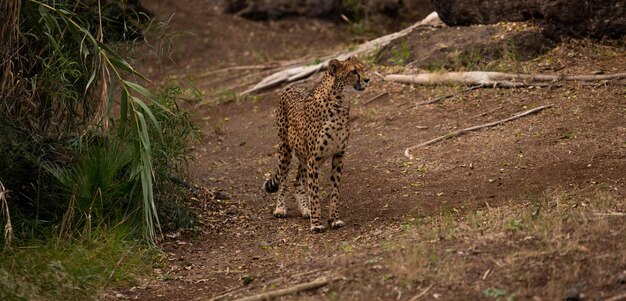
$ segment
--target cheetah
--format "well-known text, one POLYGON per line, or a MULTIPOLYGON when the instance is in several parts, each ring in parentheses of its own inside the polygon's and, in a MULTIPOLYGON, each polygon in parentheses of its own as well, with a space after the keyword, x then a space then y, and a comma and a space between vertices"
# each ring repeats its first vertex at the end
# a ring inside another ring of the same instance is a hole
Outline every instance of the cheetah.
POLYGON ((326 228, 321 222, 321 207, 319 197, 319 181, 320 167, 326 159, 332 158, 331 174, 330 178, 332 189, 330 200, 328 225, 335 230, 345 224, 339 217, 338 209, 340 180, 343 167, 343 160, 349 136, 349 116, 350 102, 347 98, 347 92, 362 91, 368 86, 369 80, 364 71, 364 66, 355 56, 343 61, 329 60, 328 70, 318 84, 311 91, 300 87, 286 88, 281 97, 277 110, 277 122, 279 141, 278 153, 279 157, 279 166, 272 177, 264 183, 263 187, 266 192, 273 193, 278 192, 275 209, 273 215, 278 218, 286 217, 285 193, 286 188, 284 183, 289 171, 291 161, 293 154, 298 159, 298 166, 294 189, 294 194, 301 216, 310 220, 310 229, 314 232, 322 232, 326 228), (306 177, 306 192, 304 187, 306 177))

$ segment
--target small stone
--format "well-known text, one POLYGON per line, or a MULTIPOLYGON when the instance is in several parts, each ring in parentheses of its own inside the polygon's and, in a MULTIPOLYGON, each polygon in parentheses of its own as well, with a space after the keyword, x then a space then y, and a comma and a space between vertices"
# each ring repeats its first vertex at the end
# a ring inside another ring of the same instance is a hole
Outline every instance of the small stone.
POLYGON ((243 275, 241 279, 243 283, 243 285, 247 285, 251 283, 255 278, 253 276, 247 275, 243 275))
POLYGON ((271 241, 262 241, 262 242, 258 244, 262 247, 269 247, 275 244, 275 242, 271 241))
POLYGON ((232 197, 226 193, 218 191, 217 190, 214 194, 214 198, 218 200, 230 200, 232 197))
POLYGON ((575 288, 570 288, 565 291, 565 296, 564 300, 567 301, 582 301, 582 299, 579 291, 575 288))
POLYGON ((621 284, 626 284, 626 270, 625 270, 618 276, 617 280, 618 278, 618 283, 621 284))
POLYGON ((239 211, 239 210, 236 206, 232 205, 227 209, 226 208, 225 213, 229 215, 234 215, 238 213, 239 211))

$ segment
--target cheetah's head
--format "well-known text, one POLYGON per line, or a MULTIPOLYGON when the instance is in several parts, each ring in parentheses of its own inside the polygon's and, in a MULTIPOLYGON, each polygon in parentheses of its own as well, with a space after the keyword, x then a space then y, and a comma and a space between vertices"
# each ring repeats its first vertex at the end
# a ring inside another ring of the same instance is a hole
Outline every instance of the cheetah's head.
POLYGON ((342 81, 344 85, 344 89, 346 88, 353 87, 357 91, 363 91, 368 85, 369 79, 365 73, 363 63, 354 57, 351 57, 346 60, 340 61, 333 59, 329 61, 329 73, 336 78, 336 80, 342 81))

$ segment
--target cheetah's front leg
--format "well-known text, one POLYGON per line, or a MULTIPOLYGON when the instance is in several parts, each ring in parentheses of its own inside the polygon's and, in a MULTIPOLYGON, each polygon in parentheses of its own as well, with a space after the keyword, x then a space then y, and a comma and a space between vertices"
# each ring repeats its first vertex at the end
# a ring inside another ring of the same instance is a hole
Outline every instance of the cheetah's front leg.
POLYGON ((311 231, 316 232, 323 232, 325 229, 320 220, 321 214, 321 209, 319 197, 319 166, 321 159, 320 157, 312 157, 308 160, 307 169, 307 188, 308 195, 310 202, 309 207, 311 211, 310 216, 310 227, 311 231))
POLYGON ((331 228, 336 229, 344 226, 344 222, 339 219, 338 207, 339 197, 339 187, 341 179, 341 174, 343 167, 343 159, 344 151, 334 155, 332 159, 332 164, 331 177, 330 177, 332 188, 330 204, 329 209, 329 219, 328 221, 331 228))

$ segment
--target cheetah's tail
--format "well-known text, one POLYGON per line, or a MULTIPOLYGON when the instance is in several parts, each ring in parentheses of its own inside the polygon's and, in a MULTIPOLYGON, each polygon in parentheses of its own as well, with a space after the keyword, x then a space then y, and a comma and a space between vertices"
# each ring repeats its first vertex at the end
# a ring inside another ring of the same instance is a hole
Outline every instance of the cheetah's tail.
POLYGON ((265 181, 263 185, 264 190, 269 193, 274 193, 278 191, 280 184, 279 177, 278 173, 275 173, 272 178, 265 181))

